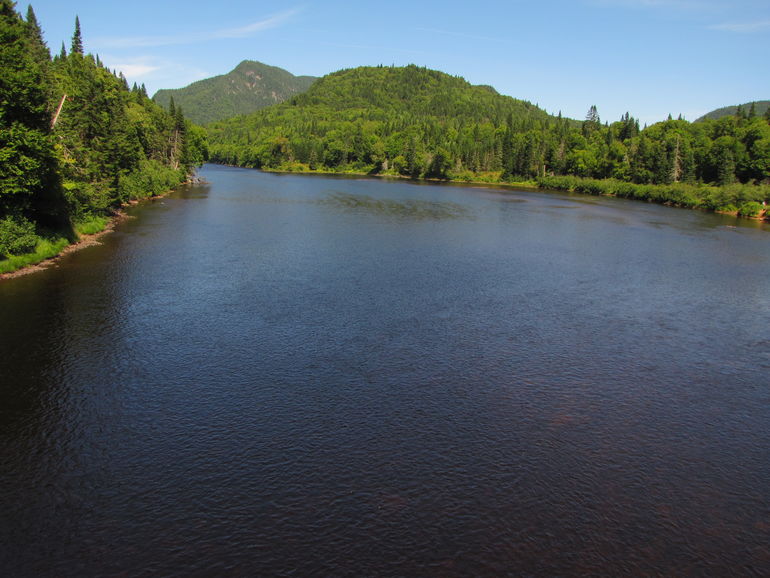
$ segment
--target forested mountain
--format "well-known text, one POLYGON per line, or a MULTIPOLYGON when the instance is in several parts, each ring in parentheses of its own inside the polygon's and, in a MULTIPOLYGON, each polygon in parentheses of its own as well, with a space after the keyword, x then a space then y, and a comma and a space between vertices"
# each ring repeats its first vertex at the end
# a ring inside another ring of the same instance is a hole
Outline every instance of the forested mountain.
POLYGON ((306 91, 317 78, 309 76, 295 76, 285 70, 254 61, 244 60, 230 73, 195 82, 184 88, 159 90, 152 98, 163 107, 169 106, 171 98, 184 109, 186 117, 198 124, 203 124, 253 112, 271 105, 282 102, 295 95, 306 91))
POLYGON ((763 116, 767 115, 770 108, 770 101, 765 100, 746 103, 741 105, 729 106, 717 109, 706 114, 695 121, 696 122, 707 120, 715 120, 727 116, 736 116, 749 119, 758 116, 763 116))
POLYGON ((10 0, 0 0, 0 184, 0 270, 8 269, 6 261, 10 256, 37 250, 40 254, 54 251, 75 238, 75 232, 85 223, 104 223, 104 217, 123 202, 161 192, 183 181, 192 167, 202 162, 206 155, 204 130, 185 121, 180 108, 165 110, 150 100, 142 88, 129 89, 124 78, 106 69, 97 57, 84 53, 80 27, 77 18, 69 54, 63 45, 60 53, 52 60, 31 6, 25 20, 15 10, 15 3, 10 0))
POLYGON ((749 114, 694 123, 674 118, 640 130, 639 123, 627 113, 615 123, 602 123, 595 105, 591 107, 582 123, 550 115, 529 103, 499 95, 490 87, 472 86, 460 78, 414 66, 401 67, 365 67, 336 72, 317 81, 307 92, 281 104, 250 115, 211 124, 209 130, 212 159, 222 163, 282 170, 312 170, 362 172, 432 178, 496 182, 536 180, 544 186, 576 189, 576 178, 605 180, 605 185, 590 184, 590 190, 681 205, 756 214, 758 203, 770 200, 770 187, 753 185, 770 182, 770 125, 767 118, 749 114), (607 185, 612 180, 625 186, 607 185))
POLYGON ((249 115, 211 124, 209 130, 213 159, 220 162, 256 167, 279 168, 298 163, 312 169, 318 168, 446 177, 450 170, 484 171, 501 169, 514 143, 503 140, 504 133, 511 135, 558 125, 566 130, 570 122, 553 117, 530 103, 500 95, 490 87, 471 85, 461 78, 411 65, 406 67, 363 67, 335 72, 316 81, 308 91, 284 103, 249 115))

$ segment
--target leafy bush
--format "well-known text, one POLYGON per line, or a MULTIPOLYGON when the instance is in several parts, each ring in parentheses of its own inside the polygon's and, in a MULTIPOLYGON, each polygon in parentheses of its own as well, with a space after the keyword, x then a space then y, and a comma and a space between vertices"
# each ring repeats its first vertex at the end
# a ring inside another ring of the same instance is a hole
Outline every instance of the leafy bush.
POLYGON ((70 243, 65 237, 54 240, 43 239, 39 241, 34 249, 34 252, 11 256, 4 260, 0 260, 0 274, 12 272, 29 265, 35 264, 57 255, 70 243))
POLYGON ((762 210, 762 205, 757 202, 752 201, 741 204, 738 209, 738 214, 744 217, 757 217, 762 210))
POLYGON ((34 250, 40 238, 36 234, 34 224, 28 220, 22 217, 15 218, 8 216, 0 221, 0 256, 8 257, 12 255, 17 255, 34 250))
POLYGON ((155 160, 141 160, 138 165, 137 169, 128 174, 120 176, 118 185, 119 197, 123 202, 156 196, 166 192, 176 186, 182 181, 183 173, 155 160))

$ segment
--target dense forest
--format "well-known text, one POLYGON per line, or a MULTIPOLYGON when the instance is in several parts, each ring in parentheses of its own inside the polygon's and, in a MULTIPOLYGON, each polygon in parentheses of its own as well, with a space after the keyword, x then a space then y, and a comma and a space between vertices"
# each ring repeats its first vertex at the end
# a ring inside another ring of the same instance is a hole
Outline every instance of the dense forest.
POLYGON ((22 17, 11 0, 0 0, 0 204, 0 272, 50 256, 77 238, 78 233, 89 232, 104 226, 108 217, 121 203, 160 193, 185 180, 193 167, 203 162, 207 156, 205 131, 185 120, 181 109, 172 105, 166 110, 149 99, 143 87, 129 87, 124 77, 108 70, 95 55, 85 54, 79 22, 77 18, 70 48, 63 45, 59 54, 52 58, 32 8, 22 17))
POLYGON ((182 106, 188 119, 195 123, 203 125, 215 121, 253 112, 286 100, 292 96, 306 91, 317 78, 310 76, 295 76, 286 70, 255 61, 244 60, 231 72, 195 82, 183 88, 158 90, 153 97, 153 101, 167 108, 173 98, 177 106, 182 106))
POLYGON ((212 159, 227 164, 281 170, 353 172, 468 181, 507 182, 530 181, 544 187, 625 196, 694 207, 756 215, 763 209, 761 203, 770 198, 770 145, 770 112, 761 117, 752 109, 738 115, 694 123, 675 118, 643 128, 628 113, 614 123, 602 122, 596 107, 591 107, 582 122, 547 114, 534 105, 498 94, 491 87, 473 86, 462 79, 416 66, 398 67, 379 66, 344 70, 323 77, 306 92, 280 105, 208 126, 212 159))

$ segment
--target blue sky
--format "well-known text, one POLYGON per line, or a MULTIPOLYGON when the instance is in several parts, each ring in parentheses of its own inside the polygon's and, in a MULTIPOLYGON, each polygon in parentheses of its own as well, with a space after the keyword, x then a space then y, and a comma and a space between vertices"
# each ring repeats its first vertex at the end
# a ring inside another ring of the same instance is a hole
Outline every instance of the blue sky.
MULTIPOLYGON (((508 1, 476 0, 460 3, 428 1, 346 2, 339 0, 176 2, 137 0, 129 2, 38 0, 32 4, 51 51, 58 52, 63 40, 69 49, 76 14, 80 17, 86 51, 98 54, 108 67, 122 70, 130 82, 144 83, 151 95, 160 88, 178 88, 203 78, 226 73, 244 59, 258 60, 300 74, 321 76, 332 71, 362 65, 418 64, 460 76, 475 84, 490 84, 503 94, 535 102, 550 112, 581 119, 594 103, 603 120, 615 121, 627 111, 647 125, 664 119, 670 113, 692 120, 717 107, 770 98, 770 2, 764 0, 555 0, 508 1)), ((18 2, 17 10, 26 15, 28 3, 18 2)))

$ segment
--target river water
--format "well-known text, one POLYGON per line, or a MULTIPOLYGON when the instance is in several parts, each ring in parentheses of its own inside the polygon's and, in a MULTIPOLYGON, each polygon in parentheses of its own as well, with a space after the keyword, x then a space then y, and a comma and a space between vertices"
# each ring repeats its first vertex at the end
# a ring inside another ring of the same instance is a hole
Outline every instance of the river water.
POLYGON ((577 574, 770 575, 770 231, 768 225, 624 200, 376 180, 268 174, 207 165, 200 173, 211 184, 185 187, 164 199, 134 207, 116 232, 43 272, 0 282, 0 572, 7 576, 308 575, 359 576, 573 575, 577 574))

